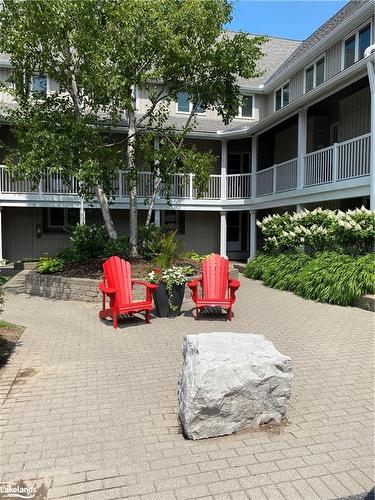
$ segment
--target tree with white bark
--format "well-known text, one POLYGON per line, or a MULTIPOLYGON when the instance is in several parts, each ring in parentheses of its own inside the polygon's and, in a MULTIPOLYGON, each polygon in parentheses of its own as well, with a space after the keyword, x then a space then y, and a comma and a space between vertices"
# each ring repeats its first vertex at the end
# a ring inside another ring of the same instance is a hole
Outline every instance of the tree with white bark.
POLYGON ((226 0, 101 0, 35 0, 31 2, 4 0, 0 16, 0 51, 11 54, 13 93, 17 106, 5 110, 17 140, 17 147, 8 153, 6 162, 13 175, 31 178, 36 184, 44 174, 59 173, 68 183, 73 176, 78 179, 81 195, 88 200, 97 198, 108 233, 113 239, 117 236, 110 211, 119 172, 126 171, 130 201, 130 238, 133 256, 137 256, 137 181, 140 165, 150 169, 155 180, 146 221, 150 222, 155 200, 163 184, 163 193, 168 197, 172 173, 179 171, 194 173, 198 193, 204 190, 214 159, 210 152, 201 153, 195 148, 187 145, 185 139, 196 128, 197 108, 214 109, 226 124, 234 117, 241 98, 237 77, 251 78, 257 75, 256 62, 261 56, 261 48, 264 38, 223 32, 223 26, 231 20, 232 4, 226 0), (187 94, 192 105, 185 121, 176 126, 171 119, 172 105, 180 92, 187 94), (47 95, 42 99, 40 94, 32 91, 31 82, 34 76, 46 74, 57 84, 58 90, 47 95), (137 109, 137 92, 148 97, 149 103, 144 110, 137 109), (158 137, 159 147, 154 149, 154 137, 158 137))

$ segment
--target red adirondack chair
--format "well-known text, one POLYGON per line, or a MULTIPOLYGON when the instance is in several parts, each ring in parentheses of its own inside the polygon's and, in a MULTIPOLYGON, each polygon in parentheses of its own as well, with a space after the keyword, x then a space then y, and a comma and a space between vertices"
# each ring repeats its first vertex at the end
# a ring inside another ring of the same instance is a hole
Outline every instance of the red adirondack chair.
POLYGON ((232 316, 232 306, 236 299, 235 294, 240 285, 239 280, 229 278, 229 260, 216 254, 212 255, 202 261, 202 277, 186 283, 192 291, 192 298, 196 306, 196 314, 195 319, 198 319, 200 309, 207 307, 220 307, 227 310, 227 317, 231 322, 232 316), (201 287, 201 297, 198 296, 198 290, 199 284, 201 287))
POLYGON ((112 317, 114 329, 118 327, 118 315, 127 313, 131 315, 138 312, 145 311, 145 322, 150 324, 150 311, 153 307, 152 302, 152 295, 157 287, 157 285, 134 279, 131 278, 131 268, 130 263, 116 256, 113 256, 103 263, 103 282, 98 285, 102 293, 102 309, 99 313, 99 318, 103 318, 112 317), (136 284, 146 286, 146 297, 144 301, 133 301, 133 286, 136 284), (106 297, 109 297, 109 307, 106 307, 106 297))

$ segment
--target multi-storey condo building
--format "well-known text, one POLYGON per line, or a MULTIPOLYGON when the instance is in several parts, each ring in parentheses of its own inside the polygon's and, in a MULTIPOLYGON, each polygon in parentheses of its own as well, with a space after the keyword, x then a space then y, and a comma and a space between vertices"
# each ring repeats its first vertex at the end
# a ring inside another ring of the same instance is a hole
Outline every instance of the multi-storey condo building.
MULTIPOLYGON (((375 110, 375 71, 374 0, 351 0, 339 11, 303 42, 272 37, 264 45, 265 55, 258 65, 264 74, 258 78, 239 81, 244 100, 237 117, 226 128, 212 110, 198 114, 198 126, 188 137, 202 150, 211 149, 217 156, 205 195, 198 199, 195 195, 192 175, 175 175, 173 179, 171 206, 161 197, 156 201, 155 222, 167 228, 176 228, 186 250, 192 249, 203 253, 215 251, 234 259, 245 259, 254 254, 260 243, 255 221, 272 212, 321 206, 344 209, 363 205, 375 209, 375 162, 374 158, 375 110)), ((96 206, 86 204, 78 197, 76 183, 66 185, 57 174, 41 180, 38 191, 27 181, 12 181, 4 167, 0 165, 0 258, 15 259, 38 257, 46 251, 51 255, 69 243, 63 227, 74 221, 101 222, 101 212, 96 206)), ((116 198, 112 208, 113 218, 119 232, 127 234, 129 222, 129 203, 125 175, 121 174, 116 198)), ((177 126, 184 120, 190 104, 186 95, 180 95, 173 107, 172 119, 177 126)), ((46 76, 34 76, 33 85, 38 90, 55 91, 55 83, 46 76)), ((146 197, 151 176, 147 171, 139 175, 138 194, 146 197)), ((7 81, 11 71, 9 58, 3 54, 0 58, 0 79, 7 81)), ((13 140, 9 125, 3 121, 0 125, 0 139, 10 144, 13 140)), ((148 104, 147 95, 140 89, 137 93, 137 106, 140 110, 148 104)), ((147 206, 140 203, 140 224, 145 219, 147 206)), ((9 99, 9 95, 2 93, 0 99, 9 99)))

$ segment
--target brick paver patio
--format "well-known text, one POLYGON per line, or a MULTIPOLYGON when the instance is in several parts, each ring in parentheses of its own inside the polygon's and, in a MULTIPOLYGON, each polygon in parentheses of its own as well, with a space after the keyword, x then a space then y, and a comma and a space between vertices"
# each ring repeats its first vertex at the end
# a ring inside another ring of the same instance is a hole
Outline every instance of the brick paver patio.
POLYGON ((219 319, 196 321, 191 317, 191 303, 185 302, 183 316, 173 320, 155 318, 150 326, 135 321, 114 331, 111 325, 99 323, 96 304, 57 301, 21 295, 7 295, 4 319, 26 326, 19 348, 1 374, 3 404, 1 412, 1 479, 5 482, 22 479, 29 483, 36 478, 48 488, 48 498, 96 499, 100 500, 121 498, 164 499, 212 498, 219 499, 332 499, 368 491, 373 485, 373 313, 354 308, 343 308, 306 301, 291 294, 265 288, 261 283, 243 279, 232 323, 219 319), (185 440, 180 432, 177 416, 176 385, 180 368, 182 339, 187 333, 211 331, 257 332, 272 340, 281 352, 291 356, 295 375, 288 424, 276 430, 248 431, 225 437, 195 442, 185 440))

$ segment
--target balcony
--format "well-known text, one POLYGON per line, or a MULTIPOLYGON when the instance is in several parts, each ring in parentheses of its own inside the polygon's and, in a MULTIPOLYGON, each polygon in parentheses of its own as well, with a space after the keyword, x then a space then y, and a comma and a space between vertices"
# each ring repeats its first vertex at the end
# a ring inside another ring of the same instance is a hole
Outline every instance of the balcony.
MULTIPOLYGON (((298 174, 298 159, 295 158, 260 171, 256 172, 255 192, 252 196, 252 174, 210 175, 206 192, 198 199, 193 174, 172 174, 170 197, 172 205, 195 206, 217 209, 227 206, 246 205, 255 205, 267 197, 282 199, 308 194, 314 188, 327 189, 322 186, 328 186, 330 190, 340 190, 347 181, 368 176, 370 172, 370 133, 305 155, 302 162, 300 176, 298 174), (302 183, 298 186, 299 177, 302 183)), ((80 201, 78 194, 78 183, 76 179, 64 180, 60 174, 46 175, 35 190, 29 180, 13 181, 4 166, 0 166, 0 202, 7 204, 33 206, 36 202, 42 207, 43 202, 54 203, 59 202, 76 206, 80 201)), ((122 172, 114 188, 116 205, 127 207, 129 200, 127 174, 122 172)), ((150 172, 140 172, 137 181, 138 197, 146 199, 151 196, 153 179, 150 172)), ((166 205, 166 196, 162 189, 156 204, 162 206, 166 205)))

